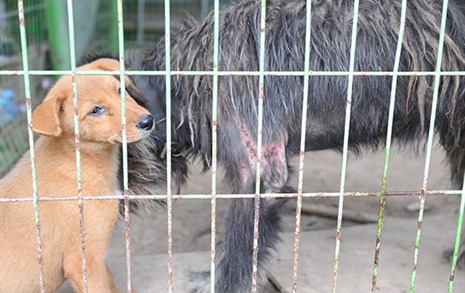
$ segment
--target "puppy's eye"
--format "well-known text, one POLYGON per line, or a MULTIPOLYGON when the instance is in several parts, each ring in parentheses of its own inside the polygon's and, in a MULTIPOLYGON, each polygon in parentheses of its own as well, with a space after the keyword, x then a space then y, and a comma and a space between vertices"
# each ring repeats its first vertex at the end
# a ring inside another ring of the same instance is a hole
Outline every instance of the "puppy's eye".
POLYGON ((89 113, 89 115, 93 116, 97 116, 105 112, 105 108, 104 108, 97 106, 93 108, 89 113))
POLYGON ((121 94, 121 88, 118 88, 118 94, 122 95, 121 94))

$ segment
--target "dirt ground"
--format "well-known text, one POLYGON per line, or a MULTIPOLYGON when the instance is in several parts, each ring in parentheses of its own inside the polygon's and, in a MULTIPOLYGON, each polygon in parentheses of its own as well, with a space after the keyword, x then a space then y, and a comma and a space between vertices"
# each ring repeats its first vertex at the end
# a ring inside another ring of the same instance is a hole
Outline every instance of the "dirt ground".
MULTIPOLYGON (((173 252, 210 251, 210 200, 176 200, 173 205, 173 252)), ((304 192, 334 192, 339 191, 341 163, 341 155, 331 151, 306 153, 304 176, 304 192)), ((422 187, 425 156, 394 149, 391 155, 388 178, 387 191, 418 191, 422 187)), ((384 152, 378 153, 366 153, 362 158, 350 157, 348 162, 345 191, 378 192, 381 188, 381 183, 384 161, 384 152)), ((131 237, 134 244, 139 240, 151 242, 136 248, 148 250, 153 254, 167 253, 167 231, 166 210, 159 209, 136 217, 131 224, 131 237), (147 233, 153 234, 153 238, 147 239, 147 233)), ((305 198, 303 205, 310 211, 302 215, 302 231, 326 229, 336 229, 336 217, 331 215, 337 208, 338 198, 305 198), (320 207, 328 211, 324 217, 311 211, 320 207)), ((451 188, 449 171, 443 151, 438 146, 432 154, 428 190, 443 190, 451 188)), ((417 218, 418 214, 416 207, 419 201, 417 196, 388 197, 385 213, 386 217, 417 218)), ((379 198, 344 198, 344 209, 355 213, 363 212, 362 216, 368 217, 367 223, 378 215, 379 198)), ((459 203, 455 196, 428 196, 426 202, 426 213, 431 215, 455 213, 459 203)), ((200 169, 194 164, 192 174, 187 186, 182 189, 182 194, 203 194, 210 193, 211 183, 211 173, 200 174, 200 169)), ((295 232, 295 200, 290 200, 285 206, 283 214, 283 232, 295 232)), ((217 203, 217 236, 220 240, 223 231, 222 222, 227 211, 228 199, 219 199, 217 203)), ((123 231, 116 230, 114 238, 124 237, 123 231)), ((359 224, 345 219, 344 226, 359 224)), ((293 173, 293 184, 297 186, 297 173, 293 173)), ((220 182, 218 188, 222 191, 220 182)), ((119 223, 121 229, 124 223, 119 223)))
MULTIPOLYGON (((160 263, 166 263, 167 243, 167 220, 166 211, 160 208, 131 218, 131 251, 134 281, 134 287, 141 292, 165 292, 156 285, 148 285, 146 275, 151 279, 160 279, 161 284, 166 285, 166 268, 156 269, 160 263), (139 288, 150 288, 145 290, 139 288)), ((174 266, 185 266, 189 271, 201 268, 209 269, 210 233, 210 200, 176 200, 173 206, 173 242, 174 266)), ((372 234, 374 225, 366 232, 368 237, 358 237, 352 228, 362 227, 361 223, 370 224, 377 218, 379 198, 370 197, 346 197, 344 201, 343 235, 356 247, 367 247, 369 254, 366 259, 372 262, 376 234, 372 234)), ((339 191, 341 163, 341 155, 330 151, 306 153, 304 176, 304 192, 318 192, 339 191)), ((301 233, 314 232, 310 237, 322 237, 327 243, 306 247, 316 249, 334 244, 338 198, 305 198, 303 205, 307 211, 302 214, 301 233)), ((418 191, 422 187, 425 157, 424 153, 417 154, 394 148, 391 154, 387 187, 388 191, 418 191)), ((348 161, 345 191, 376 192, 380 191, 384 160, 384 152, 374 153, 369 152, 358 158, 351 156, 348 161)), ((450 235, 455 233, 459 201, 457 196, 428 196, 426 202, 425 217, 432 217, 437 221, 448 218, 446 228, 450 235)), ((411 222, 416 221, 419 201, 417 196, 388 197, 385 213, 387 220, 407 219, 411 222)), ((449 171, 443 151, 438 146, 433 151, 427 189, 434 190, 451 189, 449 171)), ((109 253, 110 264, 116 260, 120 264, 112 267, 112 271, 122 271, 115 274, 115 279, 124 278, 118 281, 123 286, 125 278, 125 244, 124 223, 120 222, 115 231, 109 253)), ((295 200, 290 200, 283 210, 283 233, 285 241, 277 254, 288 255, 292 260, 293 236, 295 229, 295 200)), ((210 192, 211 182, 211 174, 200 174, 200 169, 193 164, 194 168, 187 186, 182 189, 182 194, 204 194, 210 192)), ((229 200, 217 200, 217 239, 221 239, 224 231, 221 224, 227 211, 229 200)), ((410 230, 407 244, 394 244, 393 247, 402 247, 406 252, 404 257, 406 263, 410 263, 413 250, 415 233, 410 230)), ((318 266, 313 258, 302 252, 300 274, 308 272, 318 266)), ((444 225, 440 223, 439 226, 431 226, 424 236, 424 242, 439 240, 428 240, 427 232, 439 236, 444 225)), ((290 265, 281 264, 281 267, 273 267, 279 279, 279 275, 292 273, 290 265)), ((402 257, 394 251, 395 256, 381 255, 381 261, 388 264, 393 258, 402 257)), ((327 292, 320 289, 309 290, 310 286, 301 286, 299 292, 327 292)), ((357 254, 345 253, 348 259, 357 260, 357 254)), ((346 287, 341 292, 364 292, 346 287)), ((383 292, 394 292, 390 283, 383 292)), ((437 272, 428 266, 427 271, 434 276, 437 272)), ((321 266, 332 265, 332 260, 328 259, 321 266)), ((293 184, 297 185, 297 174, 293 174, 293 184)), ((357 275, 357 269, 348 269, 349 273, 357 275)), ((288 290, 272 291, 268 289, 262 292, 289 292, 288 290)), ((406 238, 405 234, 399 233, 394 238, 406 238)), ((431 257, 427 252, 422 254, 423 259, 431 257)), ((439 262, 450 267, 440 256, 439 262)), ((447 241, 444 247, 452 246, 453 242, 447 241)), ((409 278, 409 272, 398 274, 409 278)), ((68 292, 65 285, 59 293, 68 292)), ((184 281, 172 281, 175 286, 184 281)), ((399 269, 395 268, 391 270, 385 269, 390 273, 399 269)), ((420 292, 437 292, 426 289, 420 292)), ((175 292, 185 292, 181 288, 175 292)), ((305 283, 305 276, 300 279, 305 283)), ((334 250, 327 251, 332 255, 334 250)), ((397 224, 402 227, 404 222, 397 224)), ((310 284, 316 284, 313 279, 310 284)), ((221 183, 218 188, 221 192, 221 183)))

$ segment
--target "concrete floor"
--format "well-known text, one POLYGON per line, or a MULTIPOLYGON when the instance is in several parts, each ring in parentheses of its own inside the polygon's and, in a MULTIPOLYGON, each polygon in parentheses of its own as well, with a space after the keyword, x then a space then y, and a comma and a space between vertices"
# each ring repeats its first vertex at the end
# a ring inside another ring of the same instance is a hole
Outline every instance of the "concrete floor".
MULTIPOLYGON (((419 199, 415 196, 389 197, 387 203, 377 286, 377 292, 408 292, 409 289, 418 212, 414 208, 419 199)), ((442 257, 442 252, 453 245, 457 223, 458 200, 449 196, 428 196, 427 201, 420 249, 416 288, 415 292, 447 292, 450 266, 442 257)), ((177 200, 173 208, 173 280, 174 292, 186 292, 186 282, 189 272, 210 269, 210 200, 177 200)), ((160 209, 134 218, 131 222, 131 254, 132 288, 140 292, 166 292, 167 280, 167 232, 166 211, 160 209)), ((330 292, 332 287, 336 218, 330 215, 323 216, 305 212, 302 216, 302 229, 299 259, 298 292, 330 292)), ((376 224, 359 224, 345 219, 343 223, 337 292, 370 292, 376 232, 376 224)), ((339 191, 341 158, 339 154, 323 152, 307 153, 304 182, 304 191, 339 191)), ((282 292, 292 292, 292 282, 295 218, 295 201, 290 201, 285 207, 283 215, 284 232, 283 239, 270 266, 273 279, 282 292)), ((424 156, 396 150, 392 152, 387 190, 417 191, 421 188, 424 166, 424 156)), ((379 191, 384 161, 384 153, 369 153, 361 159, 349 158, 345 191, 379 191)), ((115 231, 109 254, 109 263, 120 290, 126 287, 125 243, 123 223, 119 223, 115 231)), ((433 154, 428 183, 429 189, 450 189, 449 175, 443 152, 436 148, 433 154)), ((352 212, 362 212, 370 218, 378 215, 378 198, 344 198, 344 208, 348 215, 352 212)), ((181 193, 209 193, 210 174, 194 175, 181 193)), ((337 206, 337 198, 308 198, 303 200, 306 207, 324 207, 334 210, 337 206)), ((221 238, 223 231, 221 224, 227 209, 228 200, 218 200, 217 213, 217 239, 221 238)), ((465 272, 460 270, 456 277, 455 292, 465 292, 465 272)), ((58 293, 72 292, 66 284, 58 293)))

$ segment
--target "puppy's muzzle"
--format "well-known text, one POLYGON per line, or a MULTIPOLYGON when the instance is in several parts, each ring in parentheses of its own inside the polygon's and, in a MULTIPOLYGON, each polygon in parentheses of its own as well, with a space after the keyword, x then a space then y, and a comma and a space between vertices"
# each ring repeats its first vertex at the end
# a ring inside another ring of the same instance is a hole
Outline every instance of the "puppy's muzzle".
POLYGON ((154 119, 152 115, 148 114, 147 114, 140 119, 138 125, 137 123, 137 128, 143 130, 147 131, 151 131, 153 129, 155 122, 154 124, 154 119))

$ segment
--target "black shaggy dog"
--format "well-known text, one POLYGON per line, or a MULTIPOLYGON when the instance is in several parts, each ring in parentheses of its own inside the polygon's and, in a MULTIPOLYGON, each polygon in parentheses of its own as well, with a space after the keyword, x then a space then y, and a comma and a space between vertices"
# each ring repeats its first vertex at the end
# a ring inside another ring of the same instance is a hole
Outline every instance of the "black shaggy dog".
MULTIPOLYGON (((254 193, 257 156, 257 140, 259 81, 258 76, 219 76, 218 135, 218 160, 225 170, 225 182, 232 193, 254 193)), ((288 160, 299 153, 302 112, 303 76, 267 76, 265 80, 261 187, 264 192, 289 192, 293 190, 288 184, 288 160)), ((211 133, 212 117, 212 76, 173 76, 171 84, 172 102, 172 134, 174 155, 181 162, 189 157, 200 158, 207 170, 210 166, 212 153, 211 133)), ((355 71, 393 71, 395 52, 400 24, 401 0, 361 0, 358 22, 355 71)), ((225 221, 226 235, 218 247, 216 291, 226 293, 246 292, 251 287, 254 204, 252 199, 234 199, 225 221)), ((353 17, 353 0, 313 0, 312 7, 310 69, 314 71, 348 71, 353 17)), ((311 76, 310 83, 305 147, 307 151, 327 149, 341 150, 343 145, 345 111, 347 100, 348 76, 311 76)), ((267 5, 266 36, 266 71, 304 71, 306 0, 268 0, 267 5)), ((244 0, 223 7, 220 13, 220 48, 219 71, 259 71, 260 5, 259 0, 244 0)), ((384 146, 387 128, 392 76, 357 76, 354 81, 349 146, 356 153, 367 147, 374 149, 384 146)), ((435 71, 443 0, 408 0, 406 24, 400 61, 400 71, 435 71)), ((436 133, 450 160, 453 180, 460 189, 465 168, 465 76, 443 76, 441 79, 436 121, 436 133)), ((433 91, 433 76, 412 75, 398 77, 393 130, 393 137, 403 145, 421 146, 430 122, 433 91)), ((213 16, 209 16, 201 22, 188 18, 171 36, 171 70, 213 70, 213 16)), ((151 143, 140 144, 129 152, 144 155, 131 163, 134 167, 145 168, 144 164, 158 161, 166 143, 165 76, 135 76, 135 84, 147 97, 142 102, 158 120, 157 133, 151 143)), ((465 71, 465 2, 461 0, 450 0, 447 15, 446 35, 441 70, 446 71, 465 71)), ((258 269, 261 283, 266 275, 264 264, 279 237, 279 211, 285 199, 262 200, 260 209, 258 269)), ((143 52, 129 67, 135 70, 165 70, 165 42, 163 38, 152 50, 143 52)), ((135 185, 141 184, 150 190, 150 173, 138 172, 133 178, 135 185), (146 176, 141 179, 136 176, 141 173, 146 176)), ((186 163, 172 165, 181 182, 187 172, 186 163)), ((192 292, 203 292, 204 287, 198 287, 192 292)), ((462 250, 460 263, 464 264, 465 256, 462 250)))

